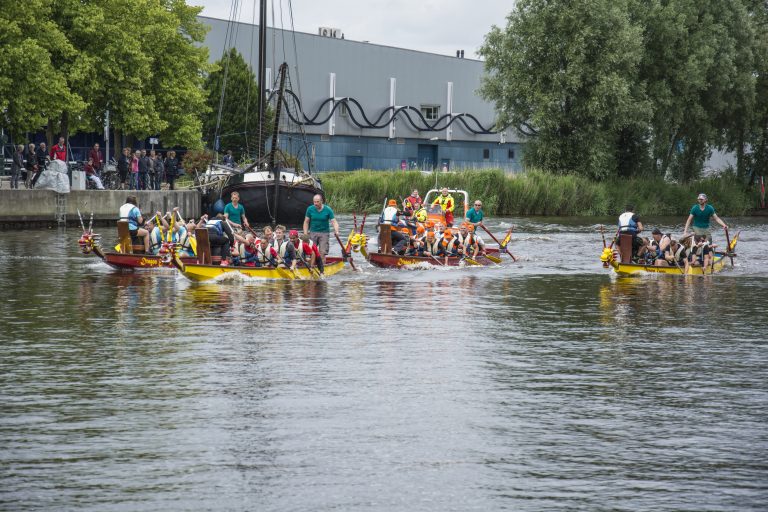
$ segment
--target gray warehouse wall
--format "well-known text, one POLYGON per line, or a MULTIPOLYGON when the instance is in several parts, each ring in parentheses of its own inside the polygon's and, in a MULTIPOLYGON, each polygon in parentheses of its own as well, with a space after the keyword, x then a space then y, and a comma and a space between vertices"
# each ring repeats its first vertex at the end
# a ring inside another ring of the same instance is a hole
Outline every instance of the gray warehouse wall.
MULTIPOLYGON (((294 53, 294 34, 277 29, 267 31, 267 59, 269 68, 276 70, 285 57, 290 67, 294 92, 300 93, 305 113, 310 117, 314 115, 323 101, 330 97, 330 73, 336 73, 336 98, 353 97, 362 104, 369 119, 374 120, 390 103, 390 78, 396 78, 396 106, 439 105, 439 115, 447 114, 448 82, 453 82, 453 113, 469 113, 475 116, 485 128, 492 128, 495 120, 494 106, 477 96, 484 64, 479 61, 341 39, 337 39, 304 33, 295 33, 296 49, 294 53)), ((258 27, 237 22, 234 26, 236 48, 255 69, 258 60, 258 27)), ((201 17, 202 21, 211 27, 204 44, 209 47, 211 60, 220 60, 223 51, 228 21, 201 17)), ((354 125, 349 117, 340 116, 338 110, 335 115, 335 135, 389 137, 389 128, 373 129, 361 129, 354 125)), ((519 142, 511 130, 503 135, 475 135, 454 121, 452 135, 453 141, 519 142)), ((416 131, 398 115, 394 137, 446 140, 446 131, 416 131)), ((309 134, 329 134, 328 124, 305 128, 309 134)), ((318 119, 325 118, 328 110, 326 105, 318 119)), ((354 107, 350 107, 354 116, 361 119, 354 107)))

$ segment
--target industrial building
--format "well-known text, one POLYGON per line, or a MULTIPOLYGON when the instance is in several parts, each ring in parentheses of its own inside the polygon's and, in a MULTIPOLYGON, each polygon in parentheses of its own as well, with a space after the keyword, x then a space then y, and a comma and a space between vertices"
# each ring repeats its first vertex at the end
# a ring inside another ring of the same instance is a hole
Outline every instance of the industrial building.
MULTIPOLYGON (((274 84, 277 69, 284 60, 289 66, 292 92, 300 102, 303 113, 298 112, 299 102, 289 97, 292 114, 302 122, 314 161, 313 168, 318 171, 369 169, 431 169, 449 170, 491 167, 511 171, 521 171, 522 143, 513 129, 495 132, 495 114, 493 106, 478 95, 483 69, 482 61, 463 58, 463 51, 454 57, 345 39, 340 29, 320 28, 318 35, 274 29, 267 30, 267 84, 274 84)), ((209 48, 211 61, 219 60, 227 49, 234 46, 255 70, 258 60, 258 26, 205 17, 199 17, 210 28, 204 44, 209 48)), ((287 134, 279 143, 288 150, 294 138, 287 134)))

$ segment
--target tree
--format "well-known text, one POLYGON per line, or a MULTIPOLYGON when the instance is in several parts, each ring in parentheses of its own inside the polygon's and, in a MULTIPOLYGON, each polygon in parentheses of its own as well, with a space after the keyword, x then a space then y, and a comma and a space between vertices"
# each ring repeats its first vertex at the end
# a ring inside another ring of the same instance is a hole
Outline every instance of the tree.
POLYGON ((525 154, 526 163, 558 172, 577 172, 601 179, 618 166, 617 143, 625 132, 640 132, 650 116, 650 106, 638 82, 638 69, 643 56, 642 29, 630 19, 626 1, 598 0, 594 1, 544 2, 537 0, 520 0, 509 17, 506 30, 493 27, 480 51, 487 64, 481 92, 484 97, 495 102, 501 126, 511 124, 530 137, 525 154))
MULTIPOLYGON (((204 87, 206 92, 209 113, 203 117, 203 128, 204 138, 208 147, 215 148, 216 136, 220 137, 218 150, 224 151, 231 149, 237 159, 255 153, 258 148, 259 120, 258 111, 258 85, 254 73, 237 50, 233 48, 215 64, 216 68, 206 78, 204 87), (222 98, 222 88, 224 93, 222 98)), ((264 138, 268 137, 271 132, 272 124, 268 110, 264 126, 264 138)))
POLYGON ((30 68, 22 70, 32 82, 29 87, 34 93, 24 96, 14 89, 5 97, 28 112, 35 112, 38 118, 24 118, 24 130, 38 130, 45 116, 50 131, 101 130, 105 110, 110 110, 114 128, 142 137, 160 134, 166 145, 201 146, 201 126, 198 114, 205 109, 201 85, 203 73, 208 69, 206 48, 198 46, 204 39, 205 27, 195 18, 202 8, 187 6, 184 0, 96 0, 89 2, 78 0, 10 0, 20 8, 4 8, 0 18, 8 16, 13 18, 0 21, 0 60, 26 58, 30 68), (21 17, 16 13, 35 13, 21 17))

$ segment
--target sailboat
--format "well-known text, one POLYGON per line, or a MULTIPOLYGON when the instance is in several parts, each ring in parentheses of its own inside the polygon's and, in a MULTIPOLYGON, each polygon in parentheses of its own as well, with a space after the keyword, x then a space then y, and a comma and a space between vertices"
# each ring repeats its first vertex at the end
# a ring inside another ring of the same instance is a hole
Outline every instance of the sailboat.
POLYGON ((312 205, 315 194, 324 195, 321 182, 309 172, 282 166, 277 160, 279 149, 278 139, 281 113, 285 104, 285 88, 288 65, 284 61, 279 68, 279 87, 276 93, 276 104, 270 152, 265 156, 264 126, 266 105, 265 90, 266 62, 266 0, 260 0, 258 64, 258 110, 259 114, 258 151, 256 162, 243 169, 228 169, 217 165, 217 171, 220 177, 216 181, 216 185, 208 189, 206 201, 212 213, 216 213, 229 201, 233 192, 238 192, 249 222, 254 223, 280 223, 292 226, 300 225, 304 219, 307 207, 312 205))

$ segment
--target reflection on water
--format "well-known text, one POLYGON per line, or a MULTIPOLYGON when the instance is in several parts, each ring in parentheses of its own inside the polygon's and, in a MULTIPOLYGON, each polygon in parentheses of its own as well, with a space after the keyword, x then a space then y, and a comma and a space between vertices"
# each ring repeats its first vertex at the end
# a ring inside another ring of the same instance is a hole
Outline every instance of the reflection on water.
POLYGON ((498 267, 396 272, 374 269, 359 261, 362 273, 345 272, 325 281, 259 282, 242 279, 195 285, 167 270, 119 273, 77 253, 77 232, 57 232, 5 233, 0 238, 0 285, 8 293, 0 306, 2 354, 0 358, 0 508, 4 510, 575 510, 759 510, 768 494, 764 466, 768 451, 768 363, 764 330, 768 228, 754 223, 743 233, 738 268, 710 278, 653 275, 620 279, 605 272, 598 260, 601 242, 593 219, 567 224, 555 220, 517 219, 515 250, 525 264, 498 267), (558 246, 586 249, 564 253, 558 246))

